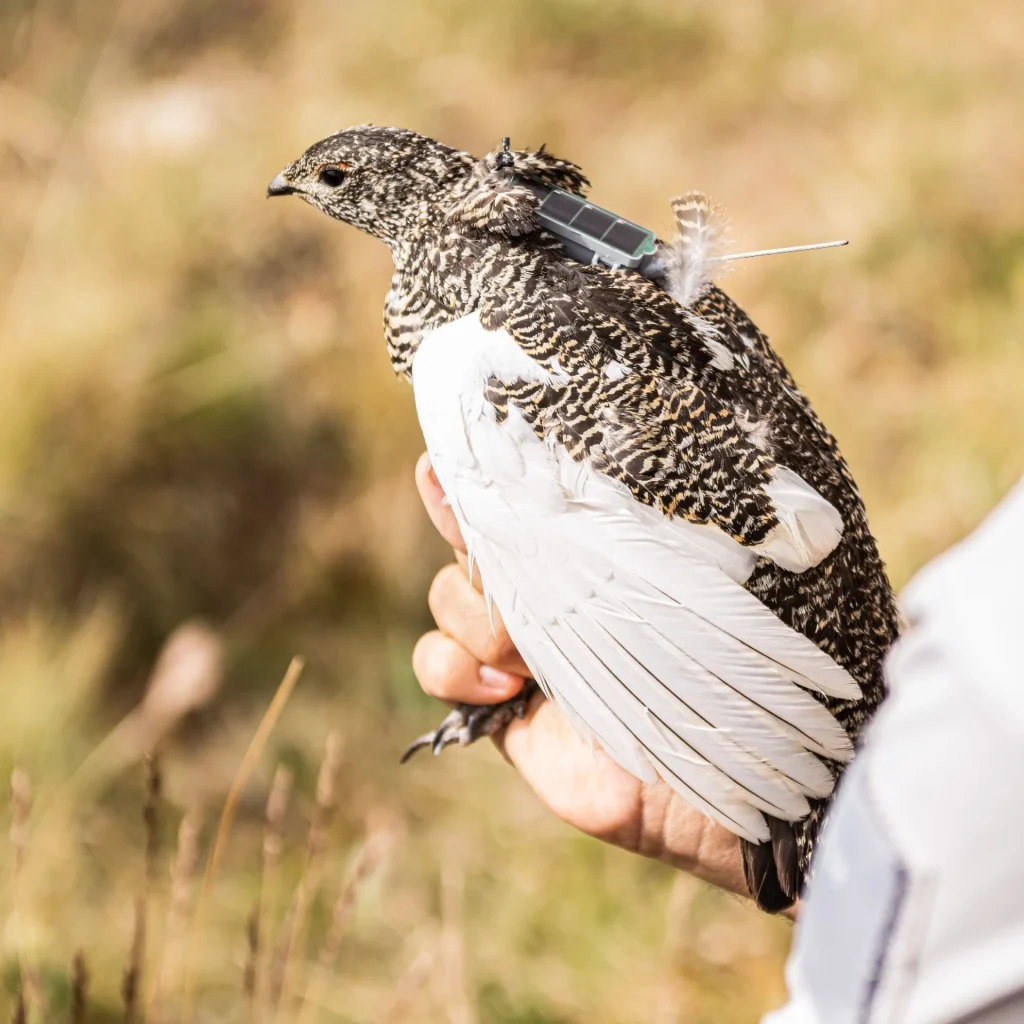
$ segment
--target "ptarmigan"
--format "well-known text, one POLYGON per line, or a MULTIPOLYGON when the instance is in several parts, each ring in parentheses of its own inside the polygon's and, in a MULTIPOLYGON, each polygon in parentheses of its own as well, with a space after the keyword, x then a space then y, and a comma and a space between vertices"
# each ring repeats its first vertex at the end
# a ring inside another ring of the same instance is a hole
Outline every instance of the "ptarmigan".
MULTIPOLYGON (((271 182, 268 195, 292 194, 387 243, 396 265, 383 312, 387 348, 395 370, 411 381, 429 455, 483 579, 534 679, 585 736, 643 781, 661 777, 691 804, 741 837, 747 882, 762 908, 781 910, 798 896, 826 805, 863 724, 883 698, 882 659, 898 631, 894 600, 854 481, 835 443, 761 332, 703 273, 703 201, 694 195, 675 204, 682 235, 659 247, 655 272, 578 262, 541 223, 539 208, 544 187, 581 196, 588 183, 579 168, 544 151, 497 151, 482 160, 406 130, 361 125, 316 143, 271 182)), ((436 734, 437 747, 487 731, 487 716, 462 708, 436 734)))

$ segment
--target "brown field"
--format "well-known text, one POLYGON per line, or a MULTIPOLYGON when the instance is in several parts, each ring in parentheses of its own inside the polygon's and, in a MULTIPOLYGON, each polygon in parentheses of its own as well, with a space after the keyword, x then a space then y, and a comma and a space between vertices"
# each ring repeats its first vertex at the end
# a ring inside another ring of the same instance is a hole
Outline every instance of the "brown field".
POLYGON ((429 624, 425 589, 447 555, 418 504, 410 471, 421 446, 410 393, 387 365, 379 324, 390 259, 384 247, 296 203, 264 203, 266 182, 313 140, 350 123, 402 124, 481 154, 509 134, 517 147, 545 143, 589 172, 596 201, 666 231, 670 196, 701 187, 730 211, 737 250, 849 237, 848 249, 742 263, 724 284, 774 341, 851 461, 895 584, 974 527, 1024 467, 1024 8, 1018 0, 721 0, 291 0, 1 0, 0 22, 0 776, 17 769, 11 843, 0 859, 1 1014, 21 984, 32 1020, 79 1019, 68 970, 80 949, 88 971, 88 1020, 118 1020, 139 895, 149 890, 136 1020, 186 1021, 228 1019, 479 1024, 744 1024, 781 1002, 789 927, 682 876, 580 837, 551 818, 489 747, 397 767, 401 746, 438 716, 410 675, 411 644, 429 624), (234 826, 204 899, 199 880, 226 796, 255 729, 293 655, 307 667, 238 800, 234 826), (254 996, 246 997, 247 919, 260 898, 264 808, 276 765, 293 772, 280 867, 265 881, 254 996), (163 796, 151 802, 147 859, 142 754, 160 738, 163 796), (328 734, 340 736, 336 781, 316 802, 317 776, 328 734), (301 904, 290 957, 286 906, 301 904), (280 983, 281 1012, 266 1010, 280 983))

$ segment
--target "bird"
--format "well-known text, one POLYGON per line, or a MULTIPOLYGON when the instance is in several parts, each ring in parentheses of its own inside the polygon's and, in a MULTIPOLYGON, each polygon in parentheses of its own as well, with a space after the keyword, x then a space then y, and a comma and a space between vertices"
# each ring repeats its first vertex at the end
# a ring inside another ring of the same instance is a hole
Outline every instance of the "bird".
MULTIPOLYGON (((387 244, 395 267, 384 305, 384 335, 393 370, 411 383, 427 451, 482 580, 489 606, 496 606, 537 687, 560 707, 579 733, 642 781, 663 780, 694 807, 738 836, 747 886, 761 909, 779 913, 798 899, 836 782, 885 692, 882 661, 898 632, 896 605, 855 481, 835 442, 764 335, 712 279, 713 255, 721 233, 717 207, 696 191, 674 201, 676 236, 659 242, 649 271, 580 262, 540 223, 538 186, 583 197, 590 184, 579 166, 546 150, 498 148, 481 158, 407 129, 361 124, 317 141, 270 182, 268 196, 292 195, 387 244)), ((471 742, 524 713, 525 694, 493 709, 461 705, 413 748, 471 742)))

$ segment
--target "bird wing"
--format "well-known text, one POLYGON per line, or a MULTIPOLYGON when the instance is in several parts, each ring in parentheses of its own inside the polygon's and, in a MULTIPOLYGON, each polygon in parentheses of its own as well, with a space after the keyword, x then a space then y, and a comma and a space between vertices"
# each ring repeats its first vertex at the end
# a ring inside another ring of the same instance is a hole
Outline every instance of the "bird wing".
MULTIPOLYGON (((486 397, 495 382, 531 382, 557 390, 560 375, 529 357, 507 330, 486 330, 475 313, 425 335, 412 365, 417 408, 433 467, 447 495, 488 592, 536 680, 582 732, 641 780, 660 776, 692 804, 739 835, 757 843, 770 837, 763 814, 796 821, 809 813, 808 798, 828 796, 834 777, 822 759, 845 760, 853 753, 849 737, 813 693, 854 700, 861 692, 850 675, 804 636, 788 627, 742 586, 760 555, 716 526, 667 517, 662 510, 637 500, 627 485, 572 454, 556 435, 542 437, 514 404, 500 411, 486 397)), ((821 547, 822 522, 834 528, 834 509, 795 474, 788 471, 773 476, 779 523, 790 522, 789 548, 779 557, 800 560, 800 546, 821 547)))

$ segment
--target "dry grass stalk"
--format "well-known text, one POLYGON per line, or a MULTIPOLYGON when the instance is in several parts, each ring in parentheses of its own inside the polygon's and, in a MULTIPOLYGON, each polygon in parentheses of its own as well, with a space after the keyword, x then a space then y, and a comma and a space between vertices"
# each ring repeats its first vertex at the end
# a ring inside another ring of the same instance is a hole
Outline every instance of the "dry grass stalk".
POLYGON ((13 917, 19 963, 19 982, 15 1010, 15 1018, 26 1019, 28 1004, 38 1004, 38 988, 32 971, 26 962, 20 938, 20 931, 24 898, 23 868, 27 859, 29 844, 29 819, 32 803, 30 778, 24 770, 15 767, 11 776, 12 821, 10 835, 13 859, 13 917))
POLYGON ((21 984, 19 983, 15 998, 15 1003, 12 1015, 12 1020, 13 1024, 27 1024, 27 1011, 23 988, 21 984))
POLYGON ((315 807, 309 833, 306 862, 293 899, 288 938, 277 1005, 276 1020, 281 1024, 290 995, 297 985, 298 962, 303 954, 305 933, 309 908, 319 886, 326 835, 336 804, 336 784, 341 761, 342 743, 338 734, 332 731, 327 738, 324 757, 318 777, 315 807))
POLYGON ((167 915, 162 955, 147 1007, 147 1022, 154 1024, 160 1019, 160 999, 171 989, 180 969, 183 938, 188 921, 188 913, 193 879, 198 858, 198 844, 203 815, 199 809, 193 807, 183 817, 179 825, 175 854, 171 870, 170 900, 167 915))
POLYGON ((324 756, 318 776, 316 794, 316 805, 309 833, 308 848, 308 858, 311 862, 321 857, 326 844, 326 833, 333 816, 337 801, 336 796, 337 780, 341 765, 342 743, 339 735, 332 731, 326 739, 324 756))
MULTIPOLYGON (((291 662, 247 749, 226 799, 204 875, 192 931, 194 953, 200 953, 196 946, 202 942, 206 911, 214 878, 225 847, 240 796, 272 732, 292 693, 304 666, 302 657, 294 657, 291 662)), ((196 971, 193 965, 186 975, 181 1019, 186 1024, 192 1024, 195 1014, 196 971)), ((192 963, 197 964, 200 958, 195 954, 192 963)))
POLYGON ((136 763, 189 713, 206 706, 215 695, 222 681, 223 642, 219 635, 201 623, 191 621, 182 624, 171 633, 156 661, 142 701, 109 732, 76 770, 48 811, 48 815, 60 816, 69 802, 74 801, 78 794, 93 788, 103 779, 110 778, 136 763))
POLYGON ((122 995, 125 1024, 132 1024, 140 1018, 138 1013, 143 975, 143 964, 145 953, 146 925, 146 897, 138 897, 135 902, 135 910, 133 939, 126 968, 122 980, 122 995))
POLYGON ((323 1004, 326 987, 331 974, 336 965, 341 945, 356 898, 363 884, 376 870, 386 854, 390 838, 384 831, 371 834, 358 853, 348 879, 342 888, 333 908, 331 924, 320 951, 319 962, 307 987, 298 1024, 309 1024, 318 1008, 323 1004))
POLYGON ((27 772, 15 767, 11 776, 12 822, 10 833, 10 839, 14 860, 15 879, 21 873, 27 855, 29 834, 28 821, 31 805, 31 785, 27 772))
POLYGON ((250 913, 246 923, 247 951, 243 974, 243 991, 249 1019, 254 1021, 256 976, 259 953, 260 933, 259 906, 257 902, 250 913))
POLYGON ((271 991, 271 951, 270 930, 276 910, 279 886, 279 870, 283 847, 283 828, 294 777, 290 769, 280 764, 275 773, 267 803, 263 848, 263 865, 258 913, 257 955, 253 1015, 253 1021, 263 1021, 268 1017, 271 991))
POLYGON ((421 990, 438 957, 438 950, 436 946, 421 949, 404 973, 397 984, 392 1001, 384 1017, 384 1024, 400 1024, 411 1005, 413 997, 421 990))
POLYGON ((151 751, 145 756, 146 772, 146 796, 143 809, 143 817, 145 840, 145 878, 147 889, 157 883, 158 877, 160 846, 159 805, 162 793, 162 777, 159 761, 155 752, 151 751))
POLYGON ((325 967, 330 967, 335 964, 343 937, 357 896, 362 886, 377 869, 386 853, 388 838, 381 833, 370 836, 359 852, 349 878, 339 894, 333 909, 331 925, 320 953, 320 963, 325 967))
POLYGON ((133 1024, 139 1017, 145 970, 146 942, 150 900, 158 879, 160 851, 159 807, 162 791, 162 777, 158 756, 151 750, 145 756, 146 774, 145 798, 142 813, 144 833, 144 872, 143 891, 136 901, 133 939, 122 983, 124 1017, 126 1024, 133 1024))
MULTIPOLYGON (((133 943, 131 960, 125 975, 123 989, 125 1004, 126 1020, 135 1019, 141 1001, 144 972, 145 947, 147 926, 158 880, 161 840, 159 822, 159 809, 162 792, 162 777, 159 760, 154 750, 145 754, 145 796, 142 813, 144 836, 144 876, 142 893, 136 905, 136 939, 133 943)), ((157 986, 153 986, 145 1015, 148 1020, 153 1012, 157 986)))
POLYGON ((269 984, 269 1009, 280 1005, 283 989, 285 972, 292 930, 292 923, 295 917, 296 906, 294 898, 288 907, 273 948, 269 984))
POLYGON ((168 732, 188 714, 209 704, 219 689, 223 673, 223 640, 218 633, 202 622, 191 620, 179 625, 168 637, 152 670, 145 694, 135 714, 135 731, 139 739, 152 745, 168 732))
POLYGON ((84 954, 80 951, 75 954, 73 959, 71 977, 70 1016, 70 1024, 85 1024, 87 1005, 87 996, 89 977, 84 954))

